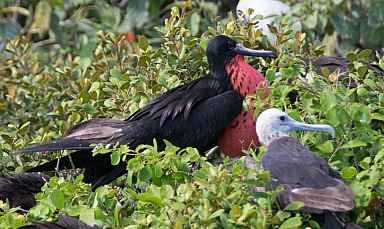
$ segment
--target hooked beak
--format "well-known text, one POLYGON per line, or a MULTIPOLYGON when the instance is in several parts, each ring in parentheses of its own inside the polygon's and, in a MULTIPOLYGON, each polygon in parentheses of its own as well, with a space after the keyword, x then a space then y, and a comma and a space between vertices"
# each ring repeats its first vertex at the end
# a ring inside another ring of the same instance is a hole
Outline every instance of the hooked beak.
POLYGON ((335 136, 335 130, 332 126, 324 124, 308 124, 300 122, 298 122, 294 120, 291 120, 293 121, 289 123, 290 129, 291 131, 296 130, 307 131, 326 132, 332 135, 333 139, 335 136))
POLYGON ((271 51, 263 50, 256 50, 244 47, 242 44, 238 43, 234 49, 234 52, 240 55, 247 56, 264 57, 276 58, 277 57, 275 53, 271 51))

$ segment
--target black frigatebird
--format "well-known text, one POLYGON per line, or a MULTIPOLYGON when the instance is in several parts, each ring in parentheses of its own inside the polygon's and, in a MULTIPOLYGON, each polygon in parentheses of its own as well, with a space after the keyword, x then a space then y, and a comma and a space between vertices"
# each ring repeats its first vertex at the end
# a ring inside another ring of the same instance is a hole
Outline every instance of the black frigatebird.
POLYGON ((324 216, 324 223, 323 228, 344 228, 347 224, 343 223, 337 216, 337 213, 351 211, 354 207, 354 195, 352 191, 342 180, 338 173, 330 167, 324 159, 312 153, 308 148, 303 145, 295 138, 289 137, 288 133, 295 130, 310 131, 322 131, 330 133, 334 136, 335 132, 334 128, 328 125, 322 124, 314 125, 298 122, 293 119, 284 112, 276 108, 272 108, 264 111, 258 116, 256 124, 256 129, 261 143, 266 146, 267 151, 262 158, 262 165, 264 169, 268 170, 277 185, 281 185, 284 189, 279 195, 279 203, 284 206, 288 205, 292 201, 301 201, 304 205, 301 211, 310 213, 321 214, 324 216))
POLYGON ((76 218, 60 214, 57 222, 36 222, 30 225, 26 225, 21 227, 18 228, 20 229, 100 229, 100 227, 96 226, 91 226, 86 224, 82 222, 76 218))
MULTIPOLYGON (((345 73, 349 71, 348 66, 354 63, 343 57, 331 56, 322 56, 312 59, 308 59, 304 60, 306 64, 306 66, 313 66, 315 71, 319 74, 322 74, 322 71, 325 67, 327 69, 329 73, 331 73, 336 72, 340 74, 345 73)), ((358 62, 365 65, 366 67, 376 73, 377 75, 384 76, 384 69, 382 69, 379 65, 360 60, 358 62)))
POLYGON ((92 144, 128 144, 132 149, 141 144, 152 144, 153 139, 161 140, 165 139, 180 147, 192 146, 203 152, 218 144, 223 152, 239 154, 243 148, 258 144, 254 123, 251 111, 242 111, 242 101, 246 95, 254 93, 260 89, 264 95, 268 96, 268 84, 262 74, 245 62, 243 56, 274 57, 274 53, 270 51, 248 49, 226 36, 221 35, 210 40, 207 47, 207 56, 209 67, 209 72, 206 76, 167 91, 133 114, 127 120, 101 119, 92 119, 72 127, 62 138, 49 142, 30 146, 19 151, 24 153, 41 152, 48 152, 62 150, 76 150, 74 153, 46 163, 31 169, 27 172, 37 172, 70 169, 74 167, 84 169, 85 181, 93 184, 93 188, 109 183, 126 172, 126 165, 122 163, 116 166, 111 165, 109 155, 98 155, 92 157, 92 144))

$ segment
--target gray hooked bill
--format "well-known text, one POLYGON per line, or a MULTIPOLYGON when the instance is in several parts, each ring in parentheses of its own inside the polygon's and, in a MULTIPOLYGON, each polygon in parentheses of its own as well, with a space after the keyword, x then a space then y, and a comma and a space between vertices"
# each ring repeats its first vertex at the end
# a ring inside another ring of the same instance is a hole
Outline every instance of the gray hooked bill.
POLYGON ((274 52, 266 50, 256 50, 244 47, 244 45, 240 43, 238 43, 234 49, 234 52, 240 55, 247 56, 264 57, 276 58, 277 56, 274 52))

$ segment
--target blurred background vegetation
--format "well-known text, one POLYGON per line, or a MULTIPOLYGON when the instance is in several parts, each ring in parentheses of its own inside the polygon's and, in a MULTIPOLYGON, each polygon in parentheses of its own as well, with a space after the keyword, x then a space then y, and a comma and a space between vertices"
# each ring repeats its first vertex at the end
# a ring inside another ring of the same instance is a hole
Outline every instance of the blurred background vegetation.
MULTIPOLYGON (((47 0, 43 1, 35 0, 28 1, 4 0, 0 2, 1 13, 0 18, 0 48, 4 51, 5 39, 13 38, 17 36, 24 35, 33 43, 35 48, 54 50, 61 53, 79 52, 83 48, 86 53, 87 47, 82 47, 88 43, 88 50, 94 46, 98 31, 119 33, 129 41, 133 41, 138 34, 148 37, 151 43, 160 42, 159 34, 153 27, 163 24, 165 18, 169 16, 170 7, 182 5, 182 1, 168 0, 102 0, 98 1, 92 0, 47 0)), ((311 0, 307 1, 295 0, 285 0, 287 4, 291 6, 291 10, 286 14, 290 19, 294 18, 299 20, 304 31, 312 41, 322 42, 342 54, 346 51, 356 48, 368 48, 380 50, 383 46, 384 26, 384 17, 383 2, 379 0, 311 0)), ((193 36, 200 34, 216 21, 216 15, 226 19, 229 12, 235 13, 238 0, 196 0, 190 2, 190 9, 187 16, 189 21, 187 28, 191 30, 193 36)), ((268 1, 256 0, 261 4, 267 4, 268 1)))
MULTIPOLYGON (((205 50, 209 38, 218 34, 227 34, 251 47, 272 49, 279 53, 277 60, 249 59, 250 63, 265 74, 270 82, 272 94, 269 104, 287 110, 292 117, 310 122, 330 123, 337 128, 337 140, 329 140, 325 136, 308 133, 299 135, 304 143, 329 161, 333 168, 339 171, 356 193, 356 208, 348 218, 368 228, 384 228, 384 218, 384 77, 373 66, 384 69, 383 47, 384 27, 384 2, 380 0, 285 0, 291 9, 285 14, 275 18, 270 30, 276 38, 276 43, 270 42, 267 36, 254 28, 259 17, 246 23, 236 16, 237 1, 225 0, 188 0, 184 1, 164 0, 29 0, 1 0, 0 5, 0 174, 18 173, 54 155, 20 155, 13 152, 26 145, 59 137, 73 124, 95 117, 126 118, 153 97, 184 82, 202 76, 207 70, 205 50), (342 72, 307 66, 309 60, 323 55, 345 56, 347 61, 342 72)), ((276 191, 256 194, 249 191, 252 187, 265 185, 269 174, 245 168, 243 161, 229 162, 230 166, 214 166, 190 148, 180 153, 171 146, 161 153, 155 148, 147 147, 150 157, 139 156, 127 167, 141 179, 125 183, 125 188, 102 187, 95 193, 77 177, 52 179, 38 196, 38 205, 28 213, 17 212, 0 203, 0 228, 12 228, 40 219, 53 220, 59 211, 77 217, 87 223, 114 228, 171 227, 181 228, 187 224, 193 228, 221 226, 225 228, 241 227, 246 228, 295 228, 303 225, 319 228, 309 216, 287 211, 297 208, 279 209, 275 203, 276 191)), ((259 161, 262 149, 247 153, 259 161)), ((115 150, 114 155, 124 155, 130 151, 123 148, 115 150)), ((255 104, 261 108, 266 104, 255 104)))

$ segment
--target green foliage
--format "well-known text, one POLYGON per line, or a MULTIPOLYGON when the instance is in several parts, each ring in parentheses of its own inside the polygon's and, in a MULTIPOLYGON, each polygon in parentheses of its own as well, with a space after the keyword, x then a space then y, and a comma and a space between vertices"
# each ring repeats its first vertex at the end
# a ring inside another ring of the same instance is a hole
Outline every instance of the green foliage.
POLYGON ((344 53, 354 48, 367 48, 378 49, 383 48, 383 44, 382 38, 384 35, 384 2, 380 0, 337 0, 333 1, 325 0, 315 0, 305 1, 289 0, 289 2, 294 4, 292 12, 288 17, 296 17, 301 21, 304 31, 308 34, 311 39, 319 40, 328 46, 328 51, 332 53, 335 52, 344 53))
MULTIPOLYGON (((261 32, 253 31, 252 25, 237 25, 231 16, 222 20, 200 17, 210 9, 213 13, 215 5, 209 3, 201 5, 191 1, 186 1, 171 10, 163 25, 149 31, 157 34, 158 40, 139 35, 136 42, 127 41, 124 36, 110 32, 98 32, 98 30, 113 31, 125 21, 115 6, 108 6, 102 17, 94 16, 87 7, 94 4, 108 4, 103 1, 72 1, 68 21, 81 20, 71 25, 77 29, 61 32, 70 41, 75 41, 77 47, 70 51, 64 46, 55 50, 42 50, 34 44, 28 36, 15 37, 6 43, 7 56, 0 61, 0 166, 2 173, 20 172, 45 158, 55 157, 62 153, 47 155, 17 155, 14 151, 29 144, 59 137, 72 125, 93 117, 104 117, 125 118, 148 102, 153 97, 184 82, 201 76, 208 70, 204 52, 209 38, 218 34, 227 34, 243 42, 249 47, 271 48, 261 32), (89 28, 94 35, 85 35, 78 30, 89 28), (87 11, 86 16, 77 15, 76 10, 87 11)), ((135 150, 119 144, 111 149, 98 145, 94 153, 110 153, 112 164, 127 161, 127 175, 113 184, 118 186, 103 186, 92 192, 90 186, 82 182, 82 177, 69 174, 53 177, 36 197, 38 204, 27 213, 8 208, 6 202, 1 203, 0 228, 12 228, 38 220, 55 220, 59 212, 80 218, 84 222, 111 228, 166 228, 170 227, 181 228, 221 227, 228 228, 294 228, 307 226, 321 228, 310 216, 293 212, 301 207, 302 203, 292 203, 283 210, 278 207, 275 200, 279 189, 260 193, 257 188, 265 187, 269 180, 269 173, 245 167, 244 157, 237 161, 225 161, 219 164, 209 162, 194 149, 190 148, 180 150, 168 142, 165 151, 158 151, 155 141, 153 146, 140 146, 135 150)), ((300 140, 329 162, 351 186, 356 196, 356 208, 350 215, 350 219, 368 228, 380 228, 384 226, 382 207, 384 196, 384 136, 384 78, 366 67, 361 61, 384 66, 384 57, 373 59, 370 50, 350 51, 347 56, 350 61, 347 73, 325 72, 320 75, 303 64, 303 59, 321 56, 325 50, 309 41, 324 34, 325 30, 314 30, 319 24, 303 33, 295 32, 283 22, 271 30, 277 35, 277 45, 273 48, 280 54, 276 60, 248 59, 250 63, 264 73, 270 82, 271 100, 264 102, 256 100, 258 111, 267 106, 283 107, 293 118, 313 123, 330 123, 336 128, 336 139, 330 139, 325 135, 309 133, 299 134, 300 140), (292 101, 293 92, 299 93, 292 101), (348 87, 354 81, 355 87, 348 87)), ((51 15, 60 12, 62 1, 51 1, 51 15)), ((29 25, 37 30, 46 30, 47 24, 36 21, 29 25)), ((49 7, 46 1, 35 1, 31 9, 49 7)), ((258 162, 265 149, 261 148, 256 152, 248 152, 258 162)), ((149 5, 148 11, 150 16, 158 6, 149 5)), ((8 23, 1 23, 8 28, 6 33, 12 33, 8 23)), ((345 1, 333 1, 333 4, 346 4, 345 1)), ((331 5, 323 4, 327 11, 331 5)), ((26 13, 23 9, 11 8, 26 13)), ((315 6, 313 10, 323 10, 315 6)), ((137 14, 147 14, 137 10, 137 14)), ((29 14, 36 14, 36 9, 29 14)))
POLYGON ((272 84, 272 106, 284 106, 291 115, 309 122, 322 122, 332 124, 336 129, 336 140, 328 140, 322 135, 308 133, 302 136, 304 142, 324 157, 329 159, 330 164, 339 171, 344 179, 350 182, 356 197, 356 208, 354 215, 361 224, 383 226, 382 212, 371 204, 378 198, 382 202, 382 185, 383 179, 381 156, 384 142, 383 133, 383 121, 382 117, 384 113, 383 103, 384 90, 383 86, 384 78, 366 69, 361 71, 362 66, 359 62, 364 57, 363 52, 349 53, 348 58, 353 62, 349 67, 350 73, 346 75, 337 75, 337 81, 312 74, 313 79, 304 79, 300 77, 301 71, 295 67, 299 63, 291 63, 289 67, 285 66, 278 71, 281 77, 274 80, 272 84), (299 94, 296 102, 292 104, 289 99, 289 91, 297 90, 299 94), (351 80, 356 80, 357 86, 353 88, 347 88, 347 82, 351 80), (293 75, 297 79, 290 84, 293 75), (291 71, 286 71, 287 67, 291 71))

